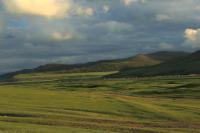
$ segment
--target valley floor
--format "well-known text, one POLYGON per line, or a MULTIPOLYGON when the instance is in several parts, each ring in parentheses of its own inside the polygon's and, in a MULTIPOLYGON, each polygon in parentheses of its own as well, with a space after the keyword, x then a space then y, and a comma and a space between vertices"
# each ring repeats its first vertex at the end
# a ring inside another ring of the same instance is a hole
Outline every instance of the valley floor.
POLYGON ((72 74, 60 73, 39 73, 35 74, 19 75, 15 77, 15 81, 9 82, 0 82, 0 133, 200 133, 200 77, 185 76, 183 77, 163 77, 132 79, 105 79, 101 77, 111 73, 100 73, 76 73, 72 74))

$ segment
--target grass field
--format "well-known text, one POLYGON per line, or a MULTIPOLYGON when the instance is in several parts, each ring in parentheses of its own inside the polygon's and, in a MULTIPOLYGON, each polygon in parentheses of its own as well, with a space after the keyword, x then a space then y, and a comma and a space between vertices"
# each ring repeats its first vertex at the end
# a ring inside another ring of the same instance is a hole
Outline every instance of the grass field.
POLYGON ((101 77, 110 73, 105 72, 101 72, 97 73, 78 73, 74 74, 56 73, 39 73, 35 74, 19 75, 15 77, 16 80, 12 82, 0 82, 0 133, 117 133, 200 133, 200 77, 185 76, 183 77, 159 77, 151 78, 129 79, 105 79, 101 77))

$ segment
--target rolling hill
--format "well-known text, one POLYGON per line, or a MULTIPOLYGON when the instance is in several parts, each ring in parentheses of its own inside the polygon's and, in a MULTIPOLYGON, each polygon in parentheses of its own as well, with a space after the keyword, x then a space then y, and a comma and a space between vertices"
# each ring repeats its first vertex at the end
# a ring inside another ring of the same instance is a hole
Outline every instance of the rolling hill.
POLYGON ((162 61, 158 60, 149 57, 145 55, 137 55, 137 56, 130 58, 126 59, 112 60, 108 60, 95 62, 91 62, 84 64, 64 65, 66 64, 49 64, 42 66, 39 67, 34 70, 35 71, 39 72, 52 71, 59 71, 76 72, 80 72, 85 71, 83 72, 94 71, 117 71, 123 68, 135 67, 148 66, 158 64, 162 61))
POLYGON ((138 55, 123 59, 107 60, 99 61, 95 62, 91 62, 83 64, 48 64, 40 66, 34 69, 27 69, 15 72, 5 74, 1 76, 0 75, 0 79, 10 79, 14 76, 20 74, 32 73, 43 72, 55 72, 59 71, 66 72, 103 72, 114 71, 118 71, 122 69, 136 68, 150 66, 156 65, 169 60, 182 57, 184 57, 189 54, 188 53, 182 52, 174 52, 160 51, 162 52, 158 52, 149 54, 138 54, 138 55))
POLYGON ((184 57, 180 57, 175 59, 169 60, 160 64, 152 66, 137 68, 133 68, 121 70, 120 72, 115 75, 111 75, 114 77, 127 77, 144 76, 154 76, 171 75, 183 75, 196 74, 200 74, 200 51, 198 51, 184 57))
POLYGON ((150 66, 154 65, 159 64, 168 60, 175 59, 173 58, 183 57, 187 55, 189 53, 181 52, 171 52, 161 51, 163 52, 159 52, 148 54, 138 54, 138 55, 123 59, 108 60, 104 60, 95 62, 91 62, 83 64, 74 64, 70 65, 64 64, 49 64, 41 66, 33 70, 36 72, 56 71, 78 72, 83 72, 81 71, 88 72, 94 72, 99 71, 97 72, 106 71, 118 71, 122 69, 129 68, 135 68, 139 67, 150 66))

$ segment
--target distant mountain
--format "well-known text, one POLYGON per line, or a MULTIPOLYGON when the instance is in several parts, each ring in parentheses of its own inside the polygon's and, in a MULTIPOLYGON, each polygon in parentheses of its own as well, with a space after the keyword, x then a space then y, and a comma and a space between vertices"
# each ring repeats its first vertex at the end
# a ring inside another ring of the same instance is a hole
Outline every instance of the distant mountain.
POLYGON ((51 72, 55 71, 72 72, 95 72, 114 71, 118 71, 122 69, 136 68, 141 67, 151 66, 156 65, 169 60, 186 56, 189 53, 181 52, 171 52, 161 51, 163 52, 159 52, 148 54, 138 54, 138 55, 123 59, 107 60, 99 61, 95 62, 91 62, 83 64, 50 64, 39 66, 38 68, 25 70, 14 72, 2 75, 0 78, 1 79, 8 79, 14 76, 19 74, 23 74, 37 72, 51 72))
POLYGON ((154 76, 171 75, 181 75, 196 74, 200 74, 200 50, 189 55, 182 57, 177 58, 175 59, 169 60, 160 64, 152 66, 137 68, 133 68, 121 70, 118 74, 114 75, 111 76, 116 77, 128 77, 145 76, 154 76))

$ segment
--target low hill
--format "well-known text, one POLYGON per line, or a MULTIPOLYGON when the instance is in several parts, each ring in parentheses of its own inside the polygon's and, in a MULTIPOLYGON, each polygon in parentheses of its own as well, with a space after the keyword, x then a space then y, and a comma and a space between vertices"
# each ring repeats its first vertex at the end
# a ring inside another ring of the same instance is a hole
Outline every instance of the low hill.
POLYGON ((54 72, 58 71, 69 72, 103 72, 114 71, 118 71, 122 69, 136 68, 141 67, 151 66, 156 65, 169 60, 180 57, 184 57, 184 56, 188 55, 188 53, 182 52, 169 52, 161 51, 163 52, 159 52, 148 54, 138 54, 138 55, 123 59, 107 60, 99 61, 95 62, 91 62, 83 64, 50 64, 44 65, 34 69, 24 70, 11 73, 5 74, 0 77, 0 79, 9 79, 16 75, 21 74, 31 73, 35 72, 54 72))
POLYGON ((54 71, 59 71, 76 72, 80 72, 85 71, 83 72, 94 71, 117 71, 123 68, 139 67, 144 66, 149 66, 153 65, 158 64, 162 61, 158 60, 157 60, 147 56, 148 55, 138 55, 131 58, 114 60, 106 60, 104 61, 92 62, 84 64, 76 64, 72 65, 60 64, 49 64, 41 66, 33 70, 37 72, 54 71))
POLYGON ((41 66, 33 70, 37 72, 54 71, 59 71, 76 72, 80 72, 85 71, 83 72, 92 71, 118 71, 122 69, 129 68, 135 68, 139 67, 150 66, 154 65, 159 64, 162 62, 176 58, 185 56, 189 53, 181 52, 168 52, 162 51, 164 52, 159 52, 148 54, 138 54, 138 55, 123 59, 107 60, 100 61, 87 63, 85 64, 76 64, 72 65, 60 64, 49 64, 41 66))
POLYGON ((137 68, 133 68, 121 70, 118 74, 114 75, 111 76, 116 77, 128 77, 145 76, 154 76, 171 75, 183 75, 196 74, 200 74, 200 51, 198 51, 184 57, 181 57, 167 61, 157 65, 146 67, 137 68))
POLYGON ((189 55, 189 53, 177 51, 177 52, 163 51, 159 51, 161 52, 157 52, 149 54, 149 58, 150 57, 154 59, 162 61, 166 61, 181 57, 185 57, 185 56, 189 55))

